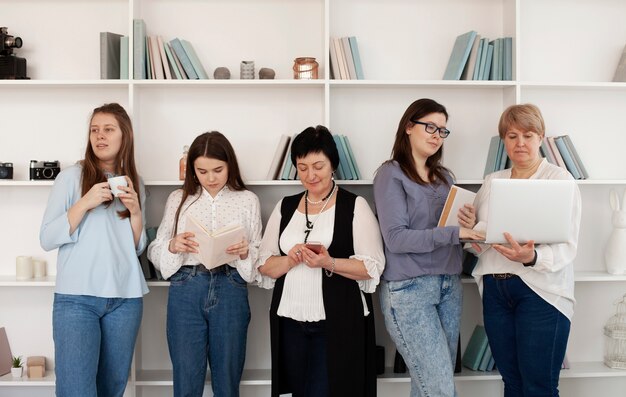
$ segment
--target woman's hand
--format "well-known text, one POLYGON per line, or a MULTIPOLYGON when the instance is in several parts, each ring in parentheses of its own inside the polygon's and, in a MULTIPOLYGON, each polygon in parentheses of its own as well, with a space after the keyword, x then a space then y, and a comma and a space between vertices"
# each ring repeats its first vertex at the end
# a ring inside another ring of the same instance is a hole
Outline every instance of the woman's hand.
POLYGON ((108 182, 103 182, 93 185, 92 187, 80 200, 83 204, 85 211, 87 211, 97 207, 101 204, 105 202, 111 201, 113 198, 108 182))
POLYGON ((535 257, 535 248, 534 241, 528 241, 526 244, 522 245, 515 241, 510 234, 505 232, 504 235, 509 245, 493 244, 492 247, 508 259, 514 262, 527 263, 531 262, 535 257))
POLYGON ((462 227, 459 230, 459 239, 470 240, 483 240, 485 239, 485 235, 481 232, 476 231, 470 228, 466 228, 462 227))
POLYGON ((464 204, 464 207, 459 208, 458 215, 458 219, 460 226, 468 229, 472 229, 476 224, 476 214, 475 207, 471 204, 464 204))
POLYGON ((238 255, 240 259, 245 260, 248 256, 249 250, 249 246, 248 242, 245 239, 240 242, 236 244, 234 244, 230 246, 226 249, 226 253, 227 253, 231 255, 238 255))
POLYGON ((168 246, 168 250, 172 253, 176 254, 179 253, 198 253, 196 248, 199 244, 193 239, 195 237, 194 233, 189 232, 185 232, 176 235, 175 237, 171 239, 168 246))
POLYGON ((327 268, 332 265, 332 261, 330 256, 326 248, 322 244, 319 254, 317 254, 313 251, 304 245, 302 252, 302 257, 306 265, 311 268, 327 268))
POLYGON ((141 214, 141 209, 140 207, 138 195, 134 189, 131 179, 126 176, 126 179, 128 183, 128 186, 119 186, 117 187, 125 193, 119 193, 117 196, 123 204, 129 211, 131 216, 136 216, 141 214))

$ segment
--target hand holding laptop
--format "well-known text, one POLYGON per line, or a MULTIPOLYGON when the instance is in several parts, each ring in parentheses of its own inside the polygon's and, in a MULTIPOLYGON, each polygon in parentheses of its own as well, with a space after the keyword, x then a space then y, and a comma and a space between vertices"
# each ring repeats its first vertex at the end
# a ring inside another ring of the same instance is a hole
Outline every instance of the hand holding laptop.
POLYGON ((535 257, 535 246, 534 241, 530 240, 523 245, 521 245, 516 241, 513 238, 510 234, 505 232, 504 237, 508 243, 507 245, 499 244, 493 244, 492 247, 508 259, 514 262, 527 263, 532 262, 535 257))

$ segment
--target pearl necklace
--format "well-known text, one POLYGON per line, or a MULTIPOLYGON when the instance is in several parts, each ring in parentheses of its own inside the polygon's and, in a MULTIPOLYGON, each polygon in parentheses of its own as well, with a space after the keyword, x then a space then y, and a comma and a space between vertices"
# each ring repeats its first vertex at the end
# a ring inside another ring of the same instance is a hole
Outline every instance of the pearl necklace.
MULTIPOLYGON (((308 209, 308 200, 305 200, 305 209, 306 229, 304 232, 305 234, 304 243, 306 243, 308 239, 309 235, 313 228, 315 223, 328 204, 331 200, 330 199, 337 189, 335 182, 333 180, 333 187, 330 192, 322 201, 324 201, 324 204, 314 220, 309 220, 308 209)), ((305 194, 305 198, 308 198, 308 190, 305 194)))
POLYGON ((318 201, 311 201, 308 196, 308 189, 305 193, 305 198, 308 203, 312 205, 316 205, 320 204, 328 199, 332 194, 336 185, 334 179, 333 181, 333 185, 330 191, 325 197, 318 201))

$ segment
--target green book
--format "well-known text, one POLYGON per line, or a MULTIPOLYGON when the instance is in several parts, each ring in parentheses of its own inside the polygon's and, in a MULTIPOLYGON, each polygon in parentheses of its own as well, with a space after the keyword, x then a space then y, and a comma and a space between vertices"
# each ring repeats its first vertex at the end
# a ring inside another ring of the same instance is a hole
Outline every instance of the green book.
POLYGON ((456 39, 442 80, 460 80, 462 73, 469 58, 472 47, 477 34, 477 31, 470 31, 458 36, 456 39))
POLYGON ((129 36, 123 36, 120 41, 120 79, 129 79, 129 36))
POLYGON ((340 161, 339 168, 340 168, 345 180, 351 180, 353 179, 346 155, 343 149, 343 145, 341 143, 339 136, 335 134, 333 136, 338 152, 340 161))
POLYGON ((463 366, 473 370, 478 370, 482 359, 488 347, 488 341, 484 326, 480 325, 476 325, 462 358, 463 366))
POLYGON ((357 176, 356 170, 354 166, 354 162, 350 152, 347 146, 346 137, 342 135, 338 135, 341 143, 342 144, 342 148, 346 156, 348 166, 352 175, 352 179, 355 180, 359 179, 357 176))
POLYGON ((350 144, 348 139, 345 135, 344 138, 346 146, 348 153, 349 156, 355 171, 356 179, 360 180, 361 178, 361 174, 359 170, 357 162, 350 144))

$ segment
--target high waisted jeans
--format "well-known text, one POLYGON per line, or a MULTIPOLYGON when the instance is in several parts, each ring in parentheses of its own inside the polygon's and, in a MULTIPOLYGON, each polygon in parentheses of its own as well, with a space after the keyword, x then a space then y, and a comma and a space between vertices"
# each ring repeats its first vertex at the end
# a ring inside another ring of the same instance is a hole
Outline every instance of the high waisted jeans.
POLYGON ((559 375, 566 349, 570 326, 568 318, 540 297, 517 276, 506 279, 496 279, 490 275, 483 277, 483 308, 484 322, 491 350, 497 367, 503 379, 505 388, 504 393, 505 397, 555 397, 559 395, 558 389, 559 375))
POLYGON ((106 298, 78 295, 55 294, 53 308, 53 334, 55 350, 56 397, 122 397, 127 383, 136 338, 142 317, 143 303, 142 298, 106 298))
POLYGON ((411 397, 449 397, 456 396, 453 378, 460 324, 462 300, 462 287, 459 275, 425 275, 402 281, 382 281, 380 291, 381 306, 386 327, 399 352, 403 356, 411 376, 411 397))
POLYGON ((215 397, 230 397, 239 396, 239 385, 245 361, 247 331, 251 316, 249 307, 247 285, 235 269, 227 266, 223 266, 210 272, 200 272, 193 268, 184 267, 171 277, 170 282, 167 315, 167 336, 174 377, 174 397, 200 397, 203 393, 207 369, 207 359, 210 367, 212 391, 215 397))

